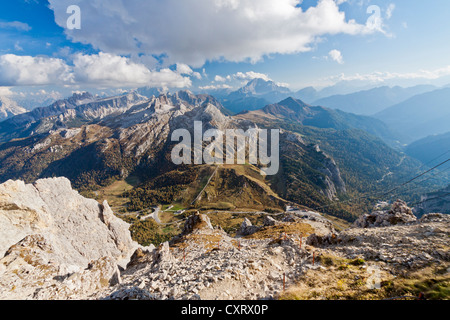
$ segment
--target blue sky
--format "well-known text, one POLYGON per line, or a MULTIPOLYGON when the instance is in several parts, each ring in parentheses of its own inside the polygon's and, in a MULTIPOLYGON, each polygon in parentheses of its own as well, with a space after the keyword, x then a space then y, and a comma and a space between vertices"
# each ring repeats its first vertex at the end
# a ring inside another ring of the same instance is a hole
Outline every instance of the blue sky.
POLYGON ((421 83, 431 83, 442 85, 450 83, 450 2, 446 0, 423 1, 347 0, 305 0, 301 3, 294 0, 187 0, 181 3, 174 0, 159 1, 155 0, 109 0, 11 0, 0 3, 0 86, 4 90, 26 90, 46 88, 72 90, 96 89, 103 90, 117 90, 147 85, 181 89, 224 87, 236 88, 254 77, 262 77, 287 85, 294 91, 310 85, 319 87, 333 84, 343 80, 360 85, 413 85, 421 83), (70 30, 66 28, 67 6, 77 4, 81 11, 81 30, 70 30), (368 14, 367 9, 375 4, 379 9, 380 15, 375 26, 367 28, 374 11, 368 14))

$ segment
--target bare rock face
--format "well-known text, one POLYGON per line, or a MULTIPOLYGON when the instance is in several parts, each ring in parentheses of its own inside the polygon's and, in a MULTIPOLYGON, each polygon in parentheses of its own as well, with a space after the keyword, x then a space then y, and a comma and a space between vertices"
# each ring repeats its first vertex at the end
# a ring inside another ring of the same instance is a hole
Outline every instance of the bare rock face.
POLYGON ((198 231, 214 230, 214 229, 211 224, 210 220, 208 216, 201 214, 197 213, 192 215, 186 220, 184 227, 182 235, 186 235, 198 231))
POLYGON ((280 224, 280 223, 273 218, 269 216, 266 215, 264 218, 264 226, 268 227, 269 226, 274 226, 280 224))
POLYGON ((130 269, 131 268, 153 262, 153 253, 155 249, 154 245, 151 246, 146 249, 144 248, 139 248, 135 251, 131 257, 129 262, 127 265, 126 269, 130 269))
POLYGON ((407 206, 406 202, 405 202, 401 200, 397 200, 393 205, 389 213, 393 215, 398 214, 410 216, 413 216, 412 209, 407 206))
POLYGON ((450 232, 450 216, 442 214, 429 214, 413 222, 387 226, 388 227, 370 228, 350 228, 340 233, 338 237, 334 239, 329 248, 336 252, 340 252, 351 258, 361 257, 368 260, 382 261, 395 267, 411 269, 419 269, 434 264, 441 266, 447 265, 450 258, 450 253, 448 249, 448 239, 450 232))
POLYGON ((414 215, 411 208, 409 208, 405 202, 401 200, 397 200, 389 211, 379 211, 364 215, 358 218, 353 227, 362 228, 385 227, 389 226, 406 224, 409 223, 414 222, 418 219, 414 215))
POLYGON ((106 199, 101 206, 101 219, 110 231, 112 239, 117 248, 121 252, 126 254, 120 257, 127 259, 129 255, 131 249, 136 247, 136 244, 132 240, 129 231, 129 224, 122 220, 115 217, 113 212, 110 207, 106 199))
POLYGON ((237 236, 242 237, 248 236, 258 232, 261 228, 262 227, 254 226, 248 218, 245 218, 238 231, 237 232, 237 236))
POLYGON ((73 297, 83 298, 96 288, 108 285, 109 280, 118 272, 118 264, 126 261, 138 246, 131 238, 128 224, 115 217, 105 201, 101 206, 94 200, 86 199, 73 190, 67 178, 42 179, 31 185, 18 181, 8 181, 0 186, 0 298, 37 299, 63 299, 73 297))
POLYGON ((156 300, 155 297, 146 290, 138 288, 139 287, 132 287, 130 288, 123 288, 115 292, 109 296, 103 299, 104 300, 124 301, 125 300, 156 300))

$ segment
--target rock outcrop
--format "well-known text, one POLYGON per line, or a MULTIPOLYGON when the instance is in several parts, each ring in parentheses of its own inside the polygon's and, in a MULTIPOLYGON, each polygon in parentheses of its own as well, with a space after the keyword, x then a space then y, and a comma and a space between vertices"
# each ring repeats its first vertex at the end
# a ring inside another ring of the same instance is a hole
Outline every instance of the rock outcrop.
POLYGON ((201 214, 197 213, 192 215, 186 220, 182 234, 183 235, 187 235, 193 233, 197 231, 202 231, 203 233, 206 229, 210 231, 214 229, 211 224, 210 219, 205 215, 201 214))
POLYGON ((397 200, 392 206, 391 210, 385 211, 377 211, 369 214, 365 214, 360 217, 355 221, 354 226, 358 228, 362 228, 385 227, 395 225, 400 225, 414 222, 418 219, 414 215, 411 208, 409 208, 405 202, 401 200, 397 200))
POLYGON ((261 227, 255 226, 254 226, 248 218, 245 218, 238 231, 237 232, 237 236, 242 237, 244 237, 255 233, 261 229, 261 227))
POLYGON ((272 298, 283 289, 283 278, 285 273, 290 272, 285 278, 286 284, 292 284, 303 268, 311 267, 312 255, 307 251, 301 250, 298 243, 289 237, 279 243, 272 243, 272 239, 255 240, 251 239, 237 239, 229 237, 226 233, 219 229, 212 228, 206 215, 195 214, 187 219, 182 237, 177 237, 177 241, 172 241, 171 246, 166 242, 153 251, 138 250, 133 256, 129 266, 122 274, 121 283, 105 289, 96 295, 97 299, 116 300, 141 299, 149 300, 160 299, 187 299, 191 300, 206 299, 251 299, 272 298))
MULTIPOLYGON (((289 286, 302 285, 301 279, 320 279, 346 269, 350 261, 357 260, 358 275, 354 268, 347 274, 361 282, 354 290, 365 290, 363 280, 370 276, 368 266, 375 266, 383 271, 383 276, 395 277, 431 266, 439 266, 439 272, 450 272, 448 241, 450 233, 450 215, 430 214, 418 220, 412 217, 411 209, 402 201, 396 201, 391 210, 377 214, 372 222, 370 214, 360 221, 360 226, 337 232, 331 222, 316 212, 294 211, 276 215, 277 220, 266 215, 263 226, 255 226, 246 218, 239 231, 240 235, 284 227, 288 228, 301 224, 309 224, 315 232, 300 235, 294 230, 281 236, 277 232, 252 239, 241 237, 232 238, 220 228, 213 227, 207 215, 196 213, 188 218, 180 235, 156 247, 138 247, 131 241, 126 224, 115 217, 106 202, 101 205, 93 200, 87 200, 71 189, 67 179, 46 179, 31 185, 11 181, 0 186, 0 228, 4 256, 0 261, 0 299, 94 299, 117 300, 201 299, 216 300, 272 299, 279 297, 289 286), (125 269, 118 266, 118 261, 132 254, 125 269)), ((322 290, 327 291, 326 285, 319 281, 322 290)))
POLYGON ((112 277, 118 278, 118 264, 124 265, 138 246, 131 238, 128 224, 115 217, 107 203, 100 204, 95 201, 84 198, 71 188, 69 180, 61 178, 39 180, 32 185, 17 181, 8 181, 0 186, 0 269, 0 298, 12 298, 25 299, 34 298, 63 299, 75 297, 84 298, 100 287, 108 285, 112 277))
POLYGON ((347 257, 352 258, 362 257, 366 260, 383 262, 398 270, 423 268, 432 264, 440 266, 448 265, 450 258, 450 253, 448 249, 448 238, 450 234, 450 216, 441 214, 429 214, 413 222, 391 225, 386 227, 370 228, 353 228, 343 231, 328 244, 327 249, 335 253, 339 252, 347 257))

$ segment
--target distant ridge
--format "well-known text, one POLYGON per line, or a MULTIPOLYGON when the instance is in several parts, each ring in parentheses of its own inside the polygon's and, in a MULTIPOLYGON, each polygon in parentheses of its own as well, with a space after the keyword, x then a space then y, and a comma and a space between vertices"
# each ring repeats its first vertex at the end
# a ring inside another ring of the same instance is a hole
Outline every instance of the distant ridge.
POLYGON ((423 85, 407 88, 403 88, 398 86, 394 87, 385 86, 344 95, 334 95, 314 101, 312 104, 325 106, 334 109, 339 109, 343 111, 363 115, 373 115, 387 108, 404 101, 416 95, 431 91, 436 89, 436 87, 429 85, 423 85))
POLYGON ((376 114, 375 117, 383 121, 387 124, 394 130, 401 133, 405 137, 404 142, 409 143, 431 135, 447 133, 450 129, 450 87, 437 90, 417 95, 403 102, 393 106, 376 114))

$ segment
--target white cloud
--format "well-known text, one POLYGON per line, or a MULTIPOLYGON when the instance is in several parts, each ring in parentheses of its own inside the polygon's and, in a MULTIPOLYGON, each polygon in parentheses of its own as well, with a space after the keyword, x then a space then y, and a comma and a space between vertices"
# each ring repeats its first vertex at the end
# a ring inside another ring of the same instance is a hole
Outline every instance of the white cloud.
POLYGON ((291 85, 288 83, 277 82, 276 85, 282 87, 289 88, 291 85))
POLYGON ((221 84, 219 85, 214 85, 202 86, 198 88, 201 90, 211 90, 228 89, 232 89, 233 87, 229 85, 225 84, 221 84))
POLYGON ((32 28, 26 23, 21 22, 17 21, 14 21, 10 22, 0 22, 0 29, 15 29, 21 31, 30 31, 32 28))
POLYGON ((58 84, 69 84, 73 82, 73 75, 70 71, 70 68, 62 59, 25 56, 19 56, 11 54, 8 54, 0 56, 0 86, 21 86, 58 84))
MULTIPOLYGON (((262 79, 266 81, 274 81, 266 74, 260 73, 252 71, 246 72, 238 72, 234 74, 225 76, 216 75, 213 82, 210 85, 199 87, 199 89, 204 90, 228 89, 232 89, 234 87, 224 83, 228 82, 236 84, 235 82, 238 81, 241 83, 238 85, 243 85, 254 79, 262 79)), ((275 83, 278 85, 284 87, 289 87, 290 85, 286 83, 275 83)))
POLYGON ((215 82, 223 82, 227 81, 227 78, 223 77, 219 75, 216 75, 214 79, 215 82))
POLYGON ((102 52, 97 55, 87 55, 79 54, 75 55, 74 64, 74 72, 76 82, 80 83, 111 87, 129 87, 136 86, 169 87, 182 88, 191 86, 191 81, 188 77, 184 77, 179 73, 168 69, 164 69, 157 71, 150 71, 147 67, 142 64, 138 64, 133 62, 128 58, 102 52))
MULTIPOLYGON (((319 0, 317 4, 304 11, 298 6, 300 0, 167 0, 127 0, 126 4, 121 0, 102 1, 98 0, 78 0, 77 4, 82 8, 82 30, 66 30, 68 37, 74 41, 91 44, 99 50, 120 55, 147 54, 166 55, 165 64, 184 63, 194 67, 199 67, 209 60, 248 61, 255 62, 261 60, 264 56, 277 53, 284 54, 298 53, 311 50, 311 46, 319 37, 341 33, 353 35, 373 33, 379 31, 347 19, 334 0, 319 0)), ((66 28, 66 9, 74 0, 49 0, 50 6, 54 11, 56 21, 61 27, 66 28)))
POLYGON ((392 18, 393 13, 396 7, 396 5, 392 3, 390 3, 386 11, 386 19, 388 19, 388 20, 392 18))
POLYGON ((190 75, 194 72, 193 71, 188 65, 184 64, 177 64, 176 67, 177 72, 180 74, 190 75))
MULTIPOLYGON (((11 96, 16 99, 22 100, 23 99, 31 98, 50 99, 57 101, 55 100, 62 99, 64 95, 60 92, 53 90, 48 91, 44 89, 37 89, 37 91, 34 87, 33 89, 24 91, 12 91, 11 89, 11 96)), ((1 89, 0 91, 0 96, 1 94, 1 89)))
POLYGON ((20 46, 19 42, 16 42, 14 46, 14 49, 17 51, 23 51, 24 49, 20 46))
POLYGON ((390 80, 435 80, 450 75, 450 65, 445 67, 432 70, 419 70, 415 72, 407 72, 403 73, 395 72, 376 72, 365 74, 361 74, 357 73, 352 75, 341 74, 336 76, 329 77, 323 80, 334 82, 345 81, 367 81, 375 83, 381 83, 390 80))
POLYGON ((245 73, 239 72, 233 75, 233 78, 244 81, 248 80, 249 81, 255 79, 262 79, 267 81, 271 81, 271 80, 268 75, 260 73, 259 73, 252 71, 250 71, 245 73))
POLYGON ((15 93, 12 92, 10 87, 4 87, 0 86, 0 97, 6 97, 11 96, 15 93))
MULTIPOLYGON (((148 69, 145 65, 133 62, 129 58, 101 52, 99 54, 85 55, 80 53, 73 56, 73 66, 67 64, 63 59, 43 57, 20 56, 9 54, 0 56, 0 86, 23 86, 46 85, 86 85, 98 87, 126 87, 147 86, 169 88, 183 88, 192 86, 190 78, 184 76, 178 72, 165 68, 157 71, 148 69)), ((181 66, 181 72, 188 72, 195 77, 196 73, 181 66)))
POLYGON ((194 77, 198 79, 202 79, 202 75, 200 73, 196 72, 195 72, 187 65, 178 63, 176 66, 176 72, 182 75, 189 75, 194 77))
POLYGON ((344 62, 342 54, 339 50, 334 49, 329 52, 329 57, 334 61, 335 61, 340 64, 343 64, 344 62))
POLYGON ((272 81, 268 75, 266 74, 256 72, 252 71, 247 71, 249 72, 238 72, 232 75, 227 75, 226 77, 218 75, 215 76, 214 81, 217 82, 229 82, 235 80, 246 82, 256 79, 262 79, 268 81, 272 81))

